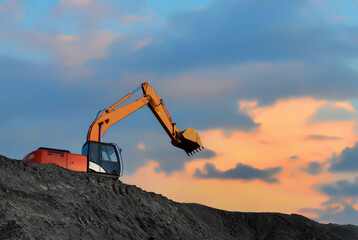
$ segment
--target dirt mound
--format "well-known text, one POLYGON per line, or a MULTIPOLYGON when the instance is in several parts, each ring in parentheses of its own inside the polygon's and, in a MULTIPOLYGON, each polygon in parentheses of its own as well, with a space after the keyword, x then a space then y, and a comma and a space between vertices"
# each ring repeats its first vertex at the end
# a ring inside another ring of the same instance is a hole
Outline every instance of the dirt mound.
POLYGON ((246 213, 222 211, 197 204, 184 204, 174 202, 161 195, 144 191, 135 186, 127 185, 119 181, 85 173, 73 172, 51 164, 46 165, 12 160, 0 156, 0 239, 326 239, 340 239, 338 231, 330 231, 329 228, 299 215, 288 215, 276 213, 246 213))
POLYGON ((342 238, 346 240, 357 240, 358 238, 358 226, 350 225, 346 225, 330 224, 326 224, 328 225, 324 225, 328 228, 333 232, 340 236, 342 238))

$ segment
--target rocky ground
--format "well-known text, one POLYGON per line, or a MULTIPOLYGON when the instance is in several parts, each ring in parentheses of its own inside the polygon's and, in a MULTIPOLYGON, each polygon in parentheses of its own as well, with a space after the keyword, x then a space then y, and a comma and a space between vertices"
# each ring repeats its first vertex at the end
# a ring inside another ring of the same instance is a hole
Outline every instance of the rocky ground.
POLYGON ((335 239, 358 239, 358 227, 350 225, 344 226, 333 224, 326 225, 320 224, 302 216, 293 214, 289 215, 277 213, 247 213, 222 211, 197 204, 186 204, 174 202, 161 195, 145 191, 135 186, 127 185, 117 180, 96 176, 86 173, 73 172, 51 164, 45 165, 12 160, 0 155, 0 239, 256 239, 320 239, 324 240, 335 239))

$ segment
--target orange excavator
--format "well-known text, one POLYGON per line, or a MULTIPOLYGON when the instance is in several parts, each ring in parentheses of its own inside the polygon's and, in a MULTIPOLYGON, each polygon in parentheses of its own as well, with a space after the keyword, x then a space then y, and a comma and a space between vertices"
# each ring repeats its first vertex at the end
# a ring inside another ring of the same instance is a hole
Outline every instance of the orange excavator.
POLYGON ((144 82, 138 88, 121 99, 110 107, 98 112, 97 116, 89 128, 86 142, 82 148, 82 154, 73 154, 66 150, 55 149, 51 148, 41 148, 26 155, 23 160, 26 161, 41 163, 53 163, 65 168, 76 171, 92 172, 116 177, 121 176, 123 169, 121 151, 116 144, 100 142, 102 137, 108 128, 127 116, 146 105, 150 108, 153 113, 171 139, 171 143, 176 147, 183 149, 189 156, 198 151, 204 148, 197 133, 194 129, 189 128, 181 132, 172 120, 162 100, 148 83, 144 82), (119 106, 134 94, 137 90, 142 89, 143 95, 138 99, 123 106, 119 106))

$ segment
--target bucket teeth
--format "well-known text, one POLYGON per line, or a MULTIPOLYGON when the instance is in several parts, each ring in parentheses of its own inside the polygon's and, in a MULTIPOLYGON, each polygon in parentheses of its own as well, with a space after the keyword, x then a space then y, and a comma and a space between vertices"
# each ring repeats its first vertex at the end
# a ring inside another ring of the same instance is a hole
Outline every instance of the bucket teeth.
POLYGON ((196 153, 197 153, 203 149, 202 145, 201 147, 199 147, 196 149, 192 150, 188 152, 187 153, 187 154, 189 157, 195 154, 196 153))

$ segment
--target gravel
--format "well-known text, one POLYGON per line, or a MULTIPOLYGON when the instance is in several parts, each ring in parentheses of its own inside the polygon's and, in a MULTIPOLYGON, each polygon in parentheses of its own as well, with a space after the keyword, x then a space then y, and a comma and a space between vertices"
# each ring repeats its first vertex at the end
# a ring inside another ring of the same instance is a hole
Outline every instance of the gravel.
POLYGON ((9 159, 0 155, 0 239, 251 239, 259 240, 284 239, 358 239, 358 227, 350 225, 350 232, 338 224, 330 225, 320 224, 302 216, 294 214, 289 215, 277 213, 248 213, 223 211, 198 204, 177 203, 159 194, 145 191, 135 186, 125 184, 118 180, 95 175, 87 173, 75 172, 65 169, 53 164, 40 164, 9 159))

